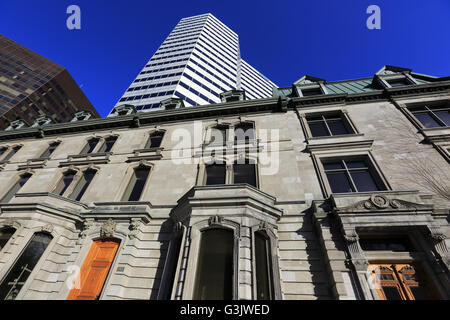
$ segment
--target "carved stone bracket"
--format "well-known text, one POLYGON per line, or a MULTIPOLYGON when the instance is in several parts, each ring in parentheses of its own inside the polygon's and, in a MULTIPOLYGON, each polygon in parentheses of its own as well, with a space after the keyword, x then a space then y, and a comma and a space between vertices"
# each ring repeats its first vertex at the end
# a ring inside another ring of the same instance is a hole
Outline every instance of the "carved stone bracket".
POLYGON ((42 231, 50 233, 52 233, 54 229, 54 226, 52 224, 48 224, 44 226, 43 226, 41 230, 42 231))
POLYGON ((448 266, 450 266, 450 257, 448 248, 445 241, 447 237, 441 229, 440 227, 430 227, 430 231, 429 236, 431 239, 437 252, 441 257, 444 263, 448 266))
POLYGON ((209 218, 208 223, 209 226, 218 225, 222 225, 223 221, 223 217, 216 215, 217 216, 213 216, 209 218))
POLYGON ((114 222, 111 218, 104 222, 101 227, 100 234, 101 238, 108 238, 113 237, 116 230, 117 224, 118 223, 114 222))
POLYGON ((79 234, 79 238, 82 239, 84 239, 86 236, 89 229, 94 225, 94 221, 91 219, 89 219, 84 221, 80 232, 79 234))
POLYGON ((129 228, 130 231, 128 235, 130 239, 136 238, 136 237, 139 232, 139 228, 142 223, 139 219, 132 219, 130 223, 129 228))

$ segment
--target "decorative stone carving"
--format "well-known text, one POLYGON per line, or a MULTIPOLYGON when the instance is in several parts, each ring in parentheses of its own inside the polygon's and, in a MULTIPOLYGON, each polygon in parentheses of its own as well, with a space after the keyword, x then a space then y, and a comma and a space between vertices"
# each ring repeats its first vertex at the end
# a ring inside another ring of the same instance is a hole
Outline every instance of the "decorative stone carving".
POLYGON ((55 227, 51 224, 46 224, 48 225, 43 226, 41 230, 45 232, 52 233, 54 228, 55 227))
POLYGON ((118 223, 114 222, 110 217, 110 219, 103 223, 102 227, 101 225, 100 236, 103 238, 108 238, 113 237, 116 230, 117 224, 118 223))
POLYGON ((8 218, 5 220, 3 220, 1 224, 4 226, 13 227, 14 227, 14 226, 16 222, 14 219, 8 218))
POLYGON ((222 225, 223 221, 223 217, 216 215, 217 216, 210 217, 208 221, 209 226, 216 225, 222 225))
POLYGON ((385 196, 381 195, 372 195, 370 199, 370 200, 376 207, 381 209, 386 208, 389 206, 389 201, 385 196))
POLYGON ((450 257, 448 248, 446 244, 446 235, 442 232, 441 228, 436 226, 437 227, 430 227, 430 231, 429 236, 432 240, 435 249, 440 256, 440 259, 448 266, 450 266, 450 257))
POLYGON ((80 239, 84 239, 86 236, 89 229, 94 225, 94 221, 92 220, 85 220, 83 223, 81 232, 79 233, 79 237, 80 239))
POLYGON ((131 224, 130 222, 129 229, 130 231, 128 236, 131 238, 135 238, 139 231, 139 228, 142 223, 140 220, 132 219, 131 224))
POLYGON ((397 199, 389 199, 383 195, 373 195, 367 200, 360 201, 352 205, 342 208, 338 208, 338 212, 346 212, 365 211, 386 210, 399 209, 410 210, 414 210, 421 209, 428 210, 433 209, 431 205, 415 203, 403 200, 397 199))

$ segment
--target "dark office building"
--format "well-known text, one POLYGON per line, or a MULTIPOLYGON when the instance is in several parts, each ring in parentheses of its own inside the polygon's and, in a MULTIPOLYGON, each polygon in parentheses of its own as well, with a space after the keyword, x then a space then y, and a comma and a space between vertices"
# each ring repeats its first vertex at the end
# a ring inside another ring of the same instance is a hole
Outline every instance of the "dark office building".
POLYGON ((4 129, 10 126, 13 121, 21 119, 30 127, 37 119, 43 116, 50 117, 53 122, 66 122, 72 120, 75 113, 84 110, 90 111, 94 117, 99 117, 98 113, 70 75, 66 69, 0 34, 0 129, 4 129))

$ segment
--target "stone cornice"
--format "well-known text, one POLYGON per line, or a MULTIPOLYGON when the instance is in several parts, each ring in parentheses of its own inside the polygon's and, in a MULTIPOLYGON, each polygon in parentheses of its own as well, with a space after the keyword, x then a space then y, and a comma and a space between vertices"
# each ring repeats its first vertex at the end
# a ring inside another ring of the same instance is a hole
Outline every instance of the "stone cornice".
POLYGON ((85 132, 116 128, 129 128, 158 123, 163 123, 194 119, 222 116, 237 115, 245 113, 268 112, 283 112, 288 109, 333 104, 351 104, 378 101, 388 101, 393 97, 403 97, 432 94, 450 91, 450 80, 442 81, 418 85, 413 85, 402 87, 390 88, 355 94, 330 94, 307 97, 297 97, 290 99, 283 99, 279 97, 223 103, 170 110, 165 110, 140 113, 126 116, 101 118, 72 122, 52 124, 39 128, 26 128, 0 132, 0 141, 4 141, 23 138, 41 138, 47 136, 63 135, 78 132, 85 132))

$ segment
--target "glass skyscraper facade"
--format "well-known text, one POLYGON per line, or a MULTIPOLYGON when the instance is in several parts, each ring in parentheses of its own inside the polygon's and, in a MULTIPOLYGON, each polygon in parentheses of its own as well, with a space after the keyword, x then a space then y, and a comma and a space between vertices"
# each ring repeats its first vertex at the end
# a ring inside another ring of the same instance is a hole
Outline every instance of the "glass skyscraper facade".
POLYGON ((247 99, 263 98, 272 96, 272 88, 277 86, 265 77, 240 57, 239 36, 210 13, 181 19, 166 39, 119 100, 116 105, 129 104, 134 105, 137 110, 147 111, 158 110, 160 106, 160 101, 172 97, 183 98, 185 106, 190 106, 211 104, 220 102, 220 93, 235 89, 245 89, 247 99))

